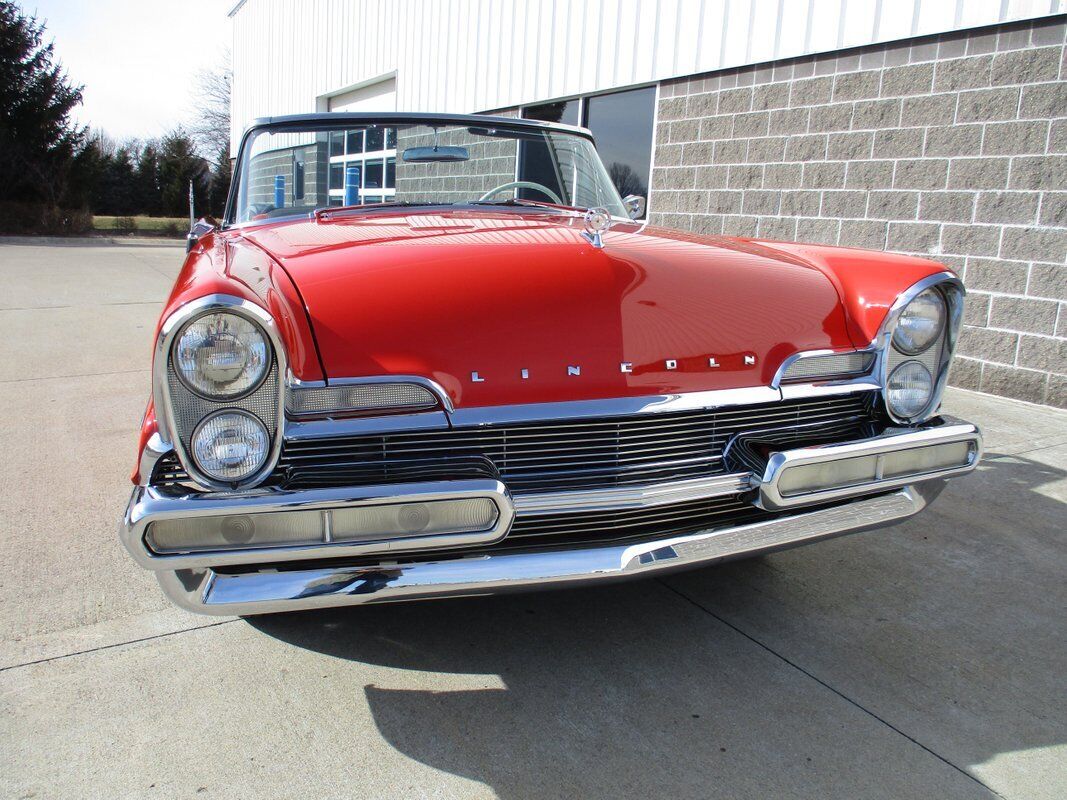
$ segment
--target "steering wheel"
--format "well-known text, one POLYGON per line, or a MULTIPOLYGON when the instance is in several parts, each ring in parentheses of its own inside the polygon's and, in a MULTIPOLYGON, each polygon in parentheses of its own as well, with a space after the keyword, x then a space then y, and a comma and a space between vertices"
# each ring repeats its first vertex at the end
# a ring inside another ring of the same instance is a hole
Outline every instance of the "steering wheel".
POLYGON ((562 201, 559 196, 546 186, 535 182, 527 181, 514 181, 497 186, 484 194, 479 199, 479 201, 487 201, 495 195, 502 191, 510 189, 525 188, 541 192, 551 199, 554 204, 563 205, 562 201))

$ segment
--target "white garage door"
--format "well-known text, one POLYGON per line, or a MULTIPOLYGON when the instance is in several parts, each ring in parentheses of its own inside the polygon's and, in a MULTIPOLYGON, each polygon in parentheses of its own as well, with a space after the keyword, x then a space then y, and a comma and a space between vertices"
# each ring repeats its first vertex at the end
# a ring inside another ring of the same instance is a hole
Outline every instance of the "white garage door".
POLYGON ((396 79, 394 77, 362 87, 328 98, 328 110, 334 112, 371 112, 396 111, 396 79))

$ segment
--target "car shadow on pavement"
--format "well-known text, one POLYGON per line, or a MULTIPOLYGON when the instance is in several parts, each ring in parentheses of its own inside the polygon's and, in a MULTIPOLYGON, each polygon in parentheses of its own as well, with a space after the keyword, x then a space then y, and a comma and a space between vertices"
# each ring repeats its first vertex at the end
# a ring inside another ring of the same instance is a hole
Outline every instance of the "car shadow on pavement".
MULTIPOLYGON (((1051 711, 1062 700, 1060 678, 1067 667, 1063 523, 1067 506, 1041 488, 1065 477, 1064 471, 1025 459, 990 454, 977 474, 952 485, 926 514, 897 527, 665 578, 575 590, 364 607, 247 618, 250 625, 272 637, 334 657, 391 668, 389 685, 360 685, 382 738, 413 760, 487 785, 500 797, 703 796, 987 797, 974 768, 998 755, 1067 743, 1067 721, 1051 711)), ((1032 781, 1044 781, 1039 760, 1032 781)))

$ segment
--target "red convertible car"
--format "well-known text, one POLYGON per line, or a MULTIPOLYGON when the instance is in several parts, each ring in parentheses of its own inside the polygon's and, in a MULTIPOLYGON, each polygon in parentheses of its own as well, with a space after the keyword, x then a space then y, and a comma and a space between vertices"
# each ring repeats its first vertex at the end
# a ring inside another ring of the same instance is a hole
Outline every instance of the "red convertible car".
POLYGON ((645 225, 643 197, 620 198, 585 129, 505 117, 403 114, 315 114, 259 120, 244 136, 223 221, 202 220, 190 234, 188 256, 158 324, 149 402, 121 538, 137 563, 155 572, 167 596, 185 609, 208 614, 251 614, 338 605, 464 595, 660 574, 894 523, 920 512, 949 478, 975 469, 983 444, 975 425, 937 414, 961 320, 964 289, 957 275, 928 260, 853 249, 690 234, 645 225))

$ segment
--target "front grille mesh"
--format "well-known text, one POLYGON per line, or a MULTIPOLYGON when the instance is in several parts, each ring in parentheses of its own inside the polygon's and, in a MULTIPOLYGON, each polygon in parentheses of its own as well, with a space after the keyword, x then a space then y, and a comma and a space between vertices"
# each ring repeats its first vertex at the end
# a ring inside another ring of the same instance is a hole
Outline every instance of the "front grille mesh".
POLYGON ((286 443, 278 469, 278 482, 286 488, 305 488, 416 479, 420 470, 485 469, 498 475, 513 493, 557 491, 663 482, 725 473, 723 451, 732 436, 751 431, 783 431, 799 426, 817 426, 829 436, 854 429, 858 421, 869 420, 872 414, 870 393, 857 394, 723 409, 489 426, 481 428, 431 430, 286 443))

